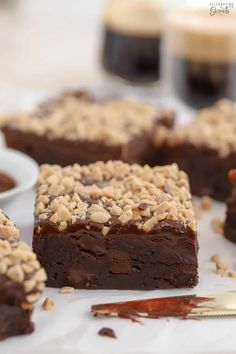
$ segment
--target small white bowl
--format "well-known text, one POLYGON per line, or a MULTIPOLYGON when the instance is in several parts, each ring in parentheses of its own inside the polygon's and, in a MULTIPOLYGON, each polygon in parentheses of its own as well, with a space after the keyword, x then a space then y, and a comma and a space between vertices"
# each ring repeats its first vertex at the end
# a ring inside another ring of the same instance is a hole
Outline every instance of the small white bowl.
POLYGON ((8 191, 0 193, 0 202, 5 201, 15 196, 20 193, 25 191, 33 187, 37 180, 39 168, 37 163, 31 158, 27 155, 23 153, 16 150, 0 147, 0 172, 6 173, 8 175, 13 178, 16 183, 16 187, 13 188, 8 191))

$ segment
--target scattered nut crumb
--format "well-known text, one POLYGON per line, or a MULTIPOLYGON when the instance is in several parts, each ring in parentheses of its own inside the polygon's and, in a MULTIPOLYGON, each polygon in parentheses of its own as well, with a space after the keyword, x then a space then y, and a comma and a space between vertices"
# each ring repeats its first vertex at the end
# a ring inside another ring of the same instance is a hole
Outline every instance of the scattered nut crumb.
POLYGON ((43 309, 46 311, 47 311, 51 310, 54 306, 54 301, 51 299, 47 297, 42 304, 43 309))
POLYGON ((215 263, 216 269, 216 273, 222 275, 222 276, 225 275, 230 278, 236 278, 236 272, 230 271, 227 272, 228 269, 228 265, 222 262, 220 258, 219 254, 215 254, 211 256, 210 260, 215 263))
POLYGON ((217 274, 224 275, 228 269, 228 265, 221 262, 217 262, 216 265, 216 272, 217 274))
POLYGON ((102 327, 104 328, 101 328, 98 332, 99 335, 104 336, 105 336, 116 339, 117 338, 116 334, 114 330, 110 328, 102 327))
POLYGON ((220 258, 219 254, 215 254, 211 256, 210 260, 215 263, 219 263, 220 262, 220 258))
POLYGON ((207 210, 211 209, 212 205, 213 205, 213 201, 212 198, 211 198, 208 196, 203 196, 200 200, 200 208, 203 210, 207 210))
POLYGON ((227 274, 228 277, 231 278, 236 278, 236 272, 229 271, 227 274))
POLYGON ((213 218, 211 222, 211 226, 213 231, 218 234, 223 235, 224 231, 224 221, 218 218, 213 218))
POLYGON ((215 263, 216 269, 216 273, 221 275, 225 275, 225 274, 228 269, 228 265, 222 262, 219 255, 217 254, 215 254, 211 256, 210 260, 215 263))
POLYGON ((60 289, 59 288, 59 292, 63 294, 68 293, 72 293, 76 290, 72 287, 67 286, 63 287, 60 289))

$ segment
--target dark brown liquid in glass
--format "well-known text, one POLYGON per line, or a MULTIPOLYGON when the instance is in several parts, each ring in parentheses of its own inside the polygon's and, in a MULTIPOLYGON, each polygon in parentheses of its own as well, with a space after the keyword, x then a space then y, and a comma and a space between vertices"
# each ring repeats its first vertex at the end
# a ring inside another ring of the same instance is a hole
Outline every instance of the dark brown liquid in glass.
POLYGON ((191 61, 187 58, 174 56, 172 60, 173 75, 172 79, 176 93, 186 104, 198 109, 211 105, 217 100, 223 98, 228 98, 234 100, 236 99, 236 62, 220 63, 210 63, 191 61))
POLYGON ((159 80, 160 70, 160 35, 144 36, 122 33, 109 28, 105 28, 103 53, 102 58, 103 65, 106 71, 134 83, 151 83, 159 80))

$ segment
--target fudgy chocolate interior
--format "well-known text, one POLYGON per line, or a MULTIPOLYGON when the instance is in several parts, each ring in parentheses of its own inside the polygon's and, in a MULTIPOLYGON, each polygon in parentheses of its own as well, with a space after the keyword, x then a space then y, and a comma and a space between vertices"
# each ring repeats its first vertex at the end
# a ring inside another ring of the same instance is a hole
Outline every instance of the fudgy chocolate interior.
POLYGON ((231 170, 229 173, 229 179, 232 185, 232 189, 230 194, 228 198, 227 199, 227 204, 226 217, 224 225, 224 234, 226 238, 235 243, 236 243, 236 181, 235 176, 236 170, 231 170))
POLYGON ((39 228, 36 221, 34 232, 33 248, 42 264, 45 268, 48 276, 48 286, 59 287, 67 285, 79 288, 134 289, 148 289, 182 287, 192 287, 197 284, 198 279, 197 270, 197 241, 194 232, 177 221, 165 221, 160 223, 152 233, 143 233, 131 224, 114 226, 111 233, 105 237, 96 228, 86 229, 85 225, 76 223, 69 226, 65 233, 58 234, 58 230, 48 221, 44 221, 39 228))
POLYGON ((25 292, 23 288, 23 285, 9 280, 8 278, 3 275, 0 275, 0 340, 4 339, 11 336, 20 335, 30 333, 33 331, 34 327, 33 323, 31 321, 31 315, 32 309, 28 304, 28 308, 24 308, 23 305, 25 298, 25 292))

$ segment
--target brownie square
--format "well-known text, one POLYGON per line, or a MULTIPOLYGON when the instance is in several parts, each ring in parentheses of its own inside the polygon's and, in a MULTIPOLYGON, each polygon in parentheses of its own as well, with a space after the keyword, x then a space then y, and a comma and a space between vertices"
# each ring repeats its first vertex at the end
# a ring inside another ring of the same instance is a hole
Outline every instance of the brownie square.
POLYGON ((236 243, 236 170, 234 169, 235 170, 230 170, 228 175, 230 183, 231 183, 232 187, 231 195, 227 198, 226 207, 227 207, 226 214, 226 218, 224 226, 224 234, 226 238, 235 243, 236 243))
POLYGON ((149 104, 137 101, 125 99, 113 99, 108 101, 98 102, 91 101, 85 94, 69 93, 58 98, 40 105, 33 113, 17 113, 3 118, 1 124, 7 145, 12 148, 25 152, 35 159, 39 163, 55 163, 63 166, 75 163, 86 164, 100 160, 105 161, 118 159, 127 162, 137 162, 142 164, 148 162, 153 152, 153 145, 152 140, 154 130, 161 126, 172 127, 174 120, 174 114, 169 109, 157 108, 149 104))
POLYGON ((54 287, 72 286, 77 288, 96 289, 143 289, 193 287, 198 283, 198 266, 197 255, 198 247, 195 217, 189 188, 188 179, 184 172, 179 170, 176 164, 160 167, 141 166, 136 164, 129 165, 120 161, 95 162, 87 166, 75 165, 62 168, 56 165, 42 165, 40 174, 36 200, 33 247, 41 263, 45 268, 48 276, 47 285, 54 287))
POLYGON ((230 184, 228 181, 228 171, 236 166, 236 110, 232 102, 225 100, 220 100, 211 107, 201 110, 189 125, 176 127, 173 131, 167 131, 163 128, 156 133, 156 146, 157 150, 156 163, 163 164, 176 162, 189 176, 191 189, 192 193, 199 196, 208 195, 217 200, 224 201, 228 196, 230 192, 230 184))
POLYGON ((34 254, 24 242, 19 242, 19 232, 11 220, 6 217, 0 209, 0 340, 13 336, 30 333, 34 330, 34 326, 31 320, 31 316, 33 309, 33 304, 39 297, 44 287, 44 283, 46 276, 44 269, 42 269, 34 254))

